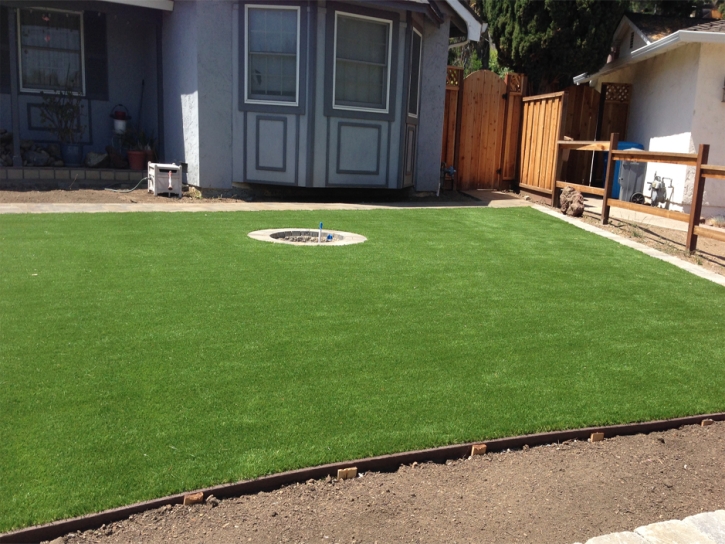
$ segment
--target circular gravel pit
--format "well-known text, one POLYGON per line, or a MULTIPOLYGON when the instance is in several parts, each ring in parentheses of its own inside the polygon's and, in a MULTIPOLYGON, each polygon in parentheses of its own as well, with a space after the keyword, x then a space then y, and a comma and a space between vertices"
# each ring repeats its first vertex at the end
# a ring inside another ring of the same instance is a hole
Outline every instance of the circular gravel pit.
POLYGON ((364 236, 358 234, 340 231, 327 230, 323 229, 321 238, 318 230, 298 228, 282 228, 280 229, 269 229, 250 232, 248 236, 256 240, 291 245, 320 246, 336 246, 356 244, 364 242, 367 240, 364 236))

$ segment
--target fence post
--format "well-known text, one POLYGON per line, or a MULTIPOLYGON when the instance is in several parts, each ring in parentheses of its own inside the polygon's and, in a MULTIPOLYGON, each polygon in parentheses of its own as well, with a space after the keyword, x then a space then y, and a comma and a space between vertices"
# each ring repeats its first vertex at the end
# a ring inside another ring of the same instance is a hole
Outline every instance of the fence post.
POLYGON ((605 178, 604 193, 602 205, 601 223, 606 226, 609 221, 609 217, 610 207, 608 202, 611 197, 613 182, 615 161, 614 160, 613 151, 617 150, 619 139, 619 133, 612 133, 610 137, 608 161, 605 178))
POLYGON ((560 113, 556 128, 556 134, 555 151, 552 168, 552 179, 551 206, 556 208, 557 202, 557 195, 556 184, 558 172, 559 155, 560 149, 558 143, 558 141, 563 139, 564 135, 565 127, 564 119, 566 115, 568 104, 568 94, 566 91, 561 98, 560 113))
POLYGON ((455 170, 454 179, 454 190, 458 190, 459 186, 459 165, 460 143, 461 130, 463 110, 464 88, 464 70, 460 70, 458 77, 459 78, 458 85, 456 109, 456 121, 454 131, 454 155, 453 166, 455 170))
POLYGON ((686 241, 686 250, 691 253, 696 250, 698 237, 695 231, 695 227, 699 225, 704 193, 705 178, 702 175, 701 169, 703 164, 707 164, 709 153, 709 144, 700 144, 698 151, 692 200, 690 214, 688 224, 688 229, 686 241))

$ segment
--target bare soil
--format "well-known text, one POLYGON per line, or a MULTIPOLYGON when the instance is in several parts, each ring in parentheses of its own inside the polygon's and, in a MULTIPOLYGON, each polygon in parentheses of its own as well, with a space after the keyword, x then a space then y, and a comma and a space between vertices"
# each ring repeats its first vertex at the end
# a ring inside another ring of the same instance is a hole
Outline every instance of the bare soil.
POLYGON ((686 233, 682 231, 624 221, 610 217, 609 225, 601 225, 599 214, 585 213, 581 220, 598 227, 628 238, 684 260, 688 261, 725 276, 725 243, 699 236, 697 244, 697 250, 692 254, 686 251, 685 246, 686 233))
POLYGON ((94 531, 71 534, 55 541, 75 544, 90 542, 108 543, 145 542, 161 543, 314 542, 334 543, 443 542, 508 542, 571 543, 668 519, 676 519, 725 507, 725 421, 708 426, 689 426, 664 432, 608 439, 597 443, 576 441, 485 455, 446 463, 402 466, 395 473, 366 473, 347 481, 321 480, 288 486, 277 491, 189 506, 169 506, 141 514, 94 531))

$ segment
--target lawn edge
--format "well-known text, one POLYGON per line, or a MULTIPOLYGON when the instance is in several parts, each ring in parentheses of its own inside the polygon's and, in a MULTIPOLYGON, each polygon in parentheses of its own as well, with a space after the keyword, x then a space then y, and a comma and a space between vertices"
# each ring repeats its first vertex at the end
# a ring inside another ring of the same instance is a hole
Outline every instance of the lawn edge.
POLYGON ((599 432, 606 438, 663 431, 687 425, 701 424, 703 420, 725 421, 725 412, 719 412, 652 421, 546 432, 424 449, 333 463, 279 473, 261 477, 184 492, 86 515, 25 528, 0 534, 0 543, 31 543, 54 539, 72 532, 96 529, 106 524, 125 519, 135 514, 167 505, 182 504, 186 494, 203 492, 204 498, 213 495, 218 498, 234 497, 278 489, 283 486, 336 475, 338 469, 356 466, 359 472, 376 471, 392 471, 406 464, 428 462, 444 462, 451 459, 459 459, 469 456, 473 445, 486 444, 486 452, 496 452, 528 446, 536 446, 578 439, 588 439, 592 433, 599 432))

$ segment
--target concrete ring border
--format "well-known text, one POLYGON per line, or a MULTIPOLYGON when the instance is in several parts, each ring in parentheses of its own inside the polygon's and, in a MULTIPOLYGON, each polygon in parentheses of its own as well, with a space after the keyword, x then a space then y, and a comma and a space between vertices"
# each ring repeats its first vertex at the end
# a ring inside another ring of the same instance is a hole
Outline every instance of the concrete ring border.
POLYGON ((322 244, 314 244, 303 242, 292 242, 280 239, 271 238, 271 235, 279 232, 296 231, 307 231, 316 232, 318 229, 310 228, 291 228, 266 229, 251 232, 247 235, 253 239, 261 241, 282 244, 300 246, 313 246, 317 247, 324 246, 339 246, 356 244, 366 242, 367 238, 359 234, 335 230, 323 229, 323 235, 330 234, 335 234, 341 236, 342 240, 333 241, 322 244))

